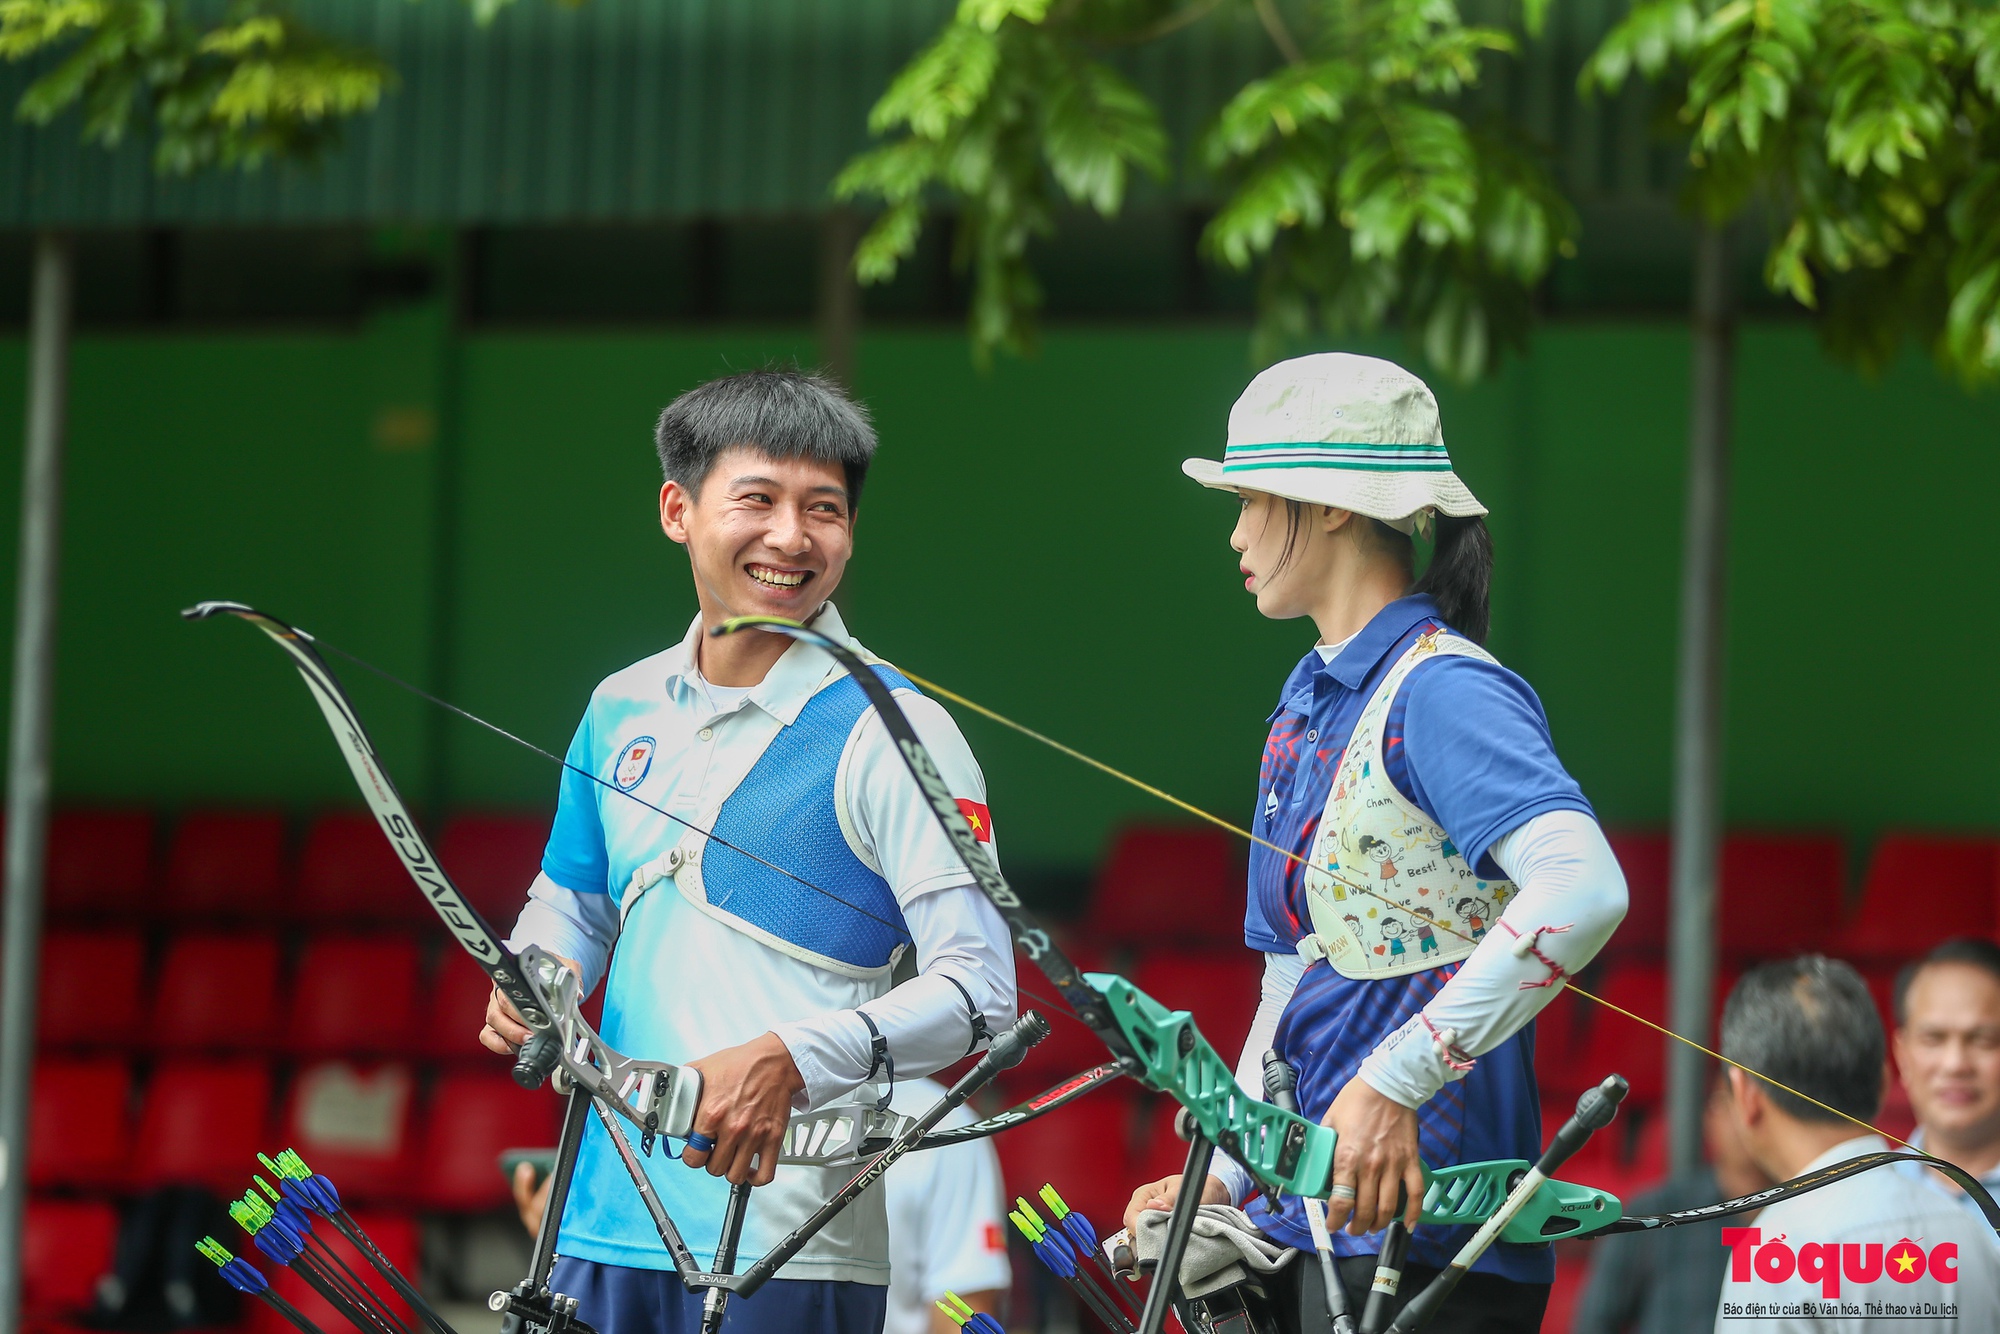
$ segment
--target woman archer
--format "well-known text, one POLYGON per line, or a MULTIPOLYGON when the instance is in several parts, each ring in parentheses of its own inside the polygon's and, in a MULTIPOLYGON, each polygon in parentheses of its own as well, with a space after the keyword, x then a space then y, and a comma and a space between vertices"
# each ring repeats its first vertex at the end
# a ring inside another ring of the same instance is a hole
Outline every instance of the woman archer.
MULTIPOLYGON (((1254 830, 1262 841, 1250 854, 1245 943, 1266 955, 1262 999, 1237 1077, 1261 1097, 1263 1053, 1274 1047, 1296 1072, 1299 1108, 1338 1132, 1328 1216, 1350 1310, 1361 1311, 1384 1227, 1397 1216, 1414 1225, 1422 1196, 1421 1165, 1537 1156, 1542 1148, 1531 1019, 1607 940, 1626 910, 1625 881, 1581 791, 1556 758, 1541 704, 1527 684, 1484 651, 1492 554, 1483 508, 1451 470, 1432 393, 1417 377, 1381 359, 1324 353, 1282 363, 1257 376, 1232 409, 1224 460, 1188 459, 1183 470, 1204 486, 1238 493, 1242 509, 1230 541, 1260 613, 1274 619, 1311 618, 1319 638, 1284 683, 1265 749, 1254 830), (1434 554, 1418 579, 1415 539, 1434 534, 1434 554)), ((1490 1250, 1429 1327, 1439 1332, 1537 1330, 1554 1272, 1548 1247, 1499 1245, 1490 1250)), ((1328 1328, 1327 1302, 1317 1265, 1293 1263, 1279 1305, 1304 1334, 1328 1328)), ((1418 1228, 1404 1268, 1402 1301, 1421 1289, 1465 1240, 1465 1230, 1418 1228)), ((1259 1198, 1248 1206, 1257 1227, 1295 1250, 1313 1249, 1302 1200, 1286 1196, 1275 1209, 1259 1198)), ((1254 1193, 1244 1170, 1218 1155, 1203 1202, 1238 1204, 1254 1193)), ((1139 1187, 1125 1216, 1172 1207, 1178 1176, 1139 1187)))

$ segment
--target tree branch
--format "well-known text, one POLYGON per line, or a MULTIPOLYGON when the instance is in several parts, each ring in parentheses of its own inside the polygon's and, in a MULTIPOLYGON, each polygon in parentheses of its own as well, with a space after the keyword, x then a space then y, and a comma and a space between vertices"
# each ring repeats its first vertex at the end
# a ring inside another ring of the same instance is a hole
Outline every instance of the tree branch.
POLYGON ((1253 0, 1254 9, 1267 33, 1287 63, 1298 64, 1303 62, 1303 52, 1287 25, 1274 0, 1253 0))

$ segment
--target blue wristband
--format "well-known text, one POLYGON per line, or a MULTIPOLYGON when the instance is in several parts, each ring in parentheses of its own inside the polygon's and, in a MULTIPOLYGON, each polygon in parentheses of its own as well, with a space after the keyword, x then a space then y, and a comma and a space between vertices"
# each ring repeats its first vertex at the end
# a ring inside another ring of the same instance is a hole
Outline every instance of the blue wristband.
POLYGON ((690 1132, 686 1140, 687 1147, 695 1152, 707 1153, 713 1151, 716 1146, 716 1141, 710 1137, 699 1132, 690 1132))

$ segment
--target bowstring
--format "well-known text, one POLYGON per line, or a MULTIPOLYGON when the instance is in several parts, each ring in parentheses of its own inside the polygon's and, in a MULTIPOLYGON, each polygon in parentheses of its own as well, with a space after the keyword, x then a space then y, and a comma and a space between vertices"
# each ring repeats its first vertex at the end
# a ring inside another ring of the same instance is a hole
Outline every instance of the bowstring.
POLYGON ((809 890, 881 924, 908 940, 911 936, 906 925, 891 922, 789 870, 751 852, 684 818, 672 813, 534 743, 472 713, 324 640, 310 637, 309 642, 348 661, 406 691, 533 752, 611 792, 617 793, 705 838, 795 882, 809 890))
MULTIPOLYGON (((1148 794, 1210 824, 1288 859, 1306 871, 1320 873, 1349 889, 1400 909, 1402 905, 1362 883, 1343 875, 1333 867, 1313 861, 1261 837, 1239 825, 923 677, 898 666, 902 675, 921 689, 941 697, 1148 794)), ((1680 1043, 1832 1115, 1911 1150, 1920 1152, 1907 1140, 1800 1091, 1767 1074, 1581 987, 1565 972, 1561 974, 1564 988, 1667 1038, 1680 1043)), ((1476 945, 1474 937, 1437 921, 1434 927, 1476 945)))
MULTIPOLYGON (((531 741, 442 698, 338 646, 315 637, 308 640, 317 647, 331 653, 424 700, 512 742, 637 803, 829 899, 907 936, 907 928, 890 922, 791 871, 753 854, 709 831, 595 775, 531 741)), ((1066 1000, 1045 997, 1019 982, 1017 975, 1017 989, 1052 1012, 1082 1023, 1066 1000)))

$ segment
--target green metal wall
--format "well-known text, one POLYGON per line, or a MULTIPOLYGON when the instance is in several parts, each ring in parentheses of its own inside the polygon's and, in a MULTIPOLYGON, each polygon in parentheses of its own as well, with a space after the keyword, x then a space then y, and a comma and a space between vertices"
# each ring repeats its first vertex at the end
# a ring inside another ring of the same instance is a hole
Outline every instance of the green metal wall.
MULTIPOLYGON (((560 746, 597 677, 680 636, 692 606, 681 556, 656 530, 649 422, 667 398, 704 377, 811 347, 799 332, 481 335, 461 342, 421 307, 350 335, 83 338, 76 351, 56 741, 57 787, 68 801, 350 803, 350 784, 305 694, 268 648, 233 624, 182 625, 174 610, 204 596, 252 600, 549 745, 560 746)), ((1241 593, 1226 543, 1231 507, 1179 476, 1181 457, 1217 448, 1228 404, 1249 374, 1240 328, 1052 329, 1042 357, 977 375, 953 331, 872 332, 861 343, 860 384, 884 434, 843 605, 859 635, 887 656, 1196 800, 1239 814, 1251 803, 1264 714, 1311 628, 1262 622, 1241 593)), ((1872 384, 1830 367, 1800 325, 1746 329, 1740 352, 1729 659, 1728 818, 1737 825, 1840 826, 1862 839, 1884 825, 2000 828, 2000 698, 1990 684, 2000 633, 1984 609, 2000 571, 2000 548, 1958 500, 2000 490, 2000 406, 1964 397, 1915 362, 1872 384)), ((1545 328, 1531 358, 1474 391, 1441 391, 1448 439, 1468 481, 1493 509, 1499 556, 1495 648, 1542 691, 1563 753, 1609 821, 1658 824, 1666 818, 1685 370, 1685 335, 1675 326, 1606 323, 1545 328)), ((1142 797, 976 720, 967 729, 988 770, 1005 853, 1023 869, 1085 866, 1120 816, 1151 811, 1142 797)), ((547 766, 350 671, 355 692, 409 795, 463 805, 539 805, 554 791, 547 766)), ((10 588, 22 345, 0 342, 0 576, 10 588)))
MULTIPOLYGON (((75 115, 46 130, 0 121, 0 228, 45 225, 285 224, 420 221, 472 224, 726 216, 820 210, 839 166, 867 143, 866 112, 907 58, 941 27, 955 0, 594 0, 578 5, 519 0, 487 28, 476 27, 463 0, 301 0, 299 11, 318 27, 381 53, 399 73, 400 84, 321 166, 210 174, 191 181, 154 179, 143 141, 111 151, 81 144, 75 115)), ((1604 234, 1612 255, 1654 237, 1675 173, 1676 152, 1657 141, 1645 93, 1636 90, 1604 104, 1578 100, 1575 70, 1623 5, 1620 0, 1576 0, 1554 7, 1547 32, 1517 59, 1494 57, 1477 102, 1514 119, 1548 147, 1572 195, 1587 206, 1620 199, 1649 205, 1636 234, 1629 220, 1604 234)), ((1175 142, 1189 146, 1242 83, 1276 64, 1275 51, 1247 4, 1234 4, 1159 42, 1105 52, 1158 101, 1175 142)), ((40 66, 0 65, 0 107, 11 108, 40 66)), ((1198 201, 1212 192, 1192 170, 1166 192, 1198 201)), ((1465 8, 1514 20, 1511 3, 1477 0, 1465 8)), ((1141 182, 1141 199, 1161 193, 1141 182)))

